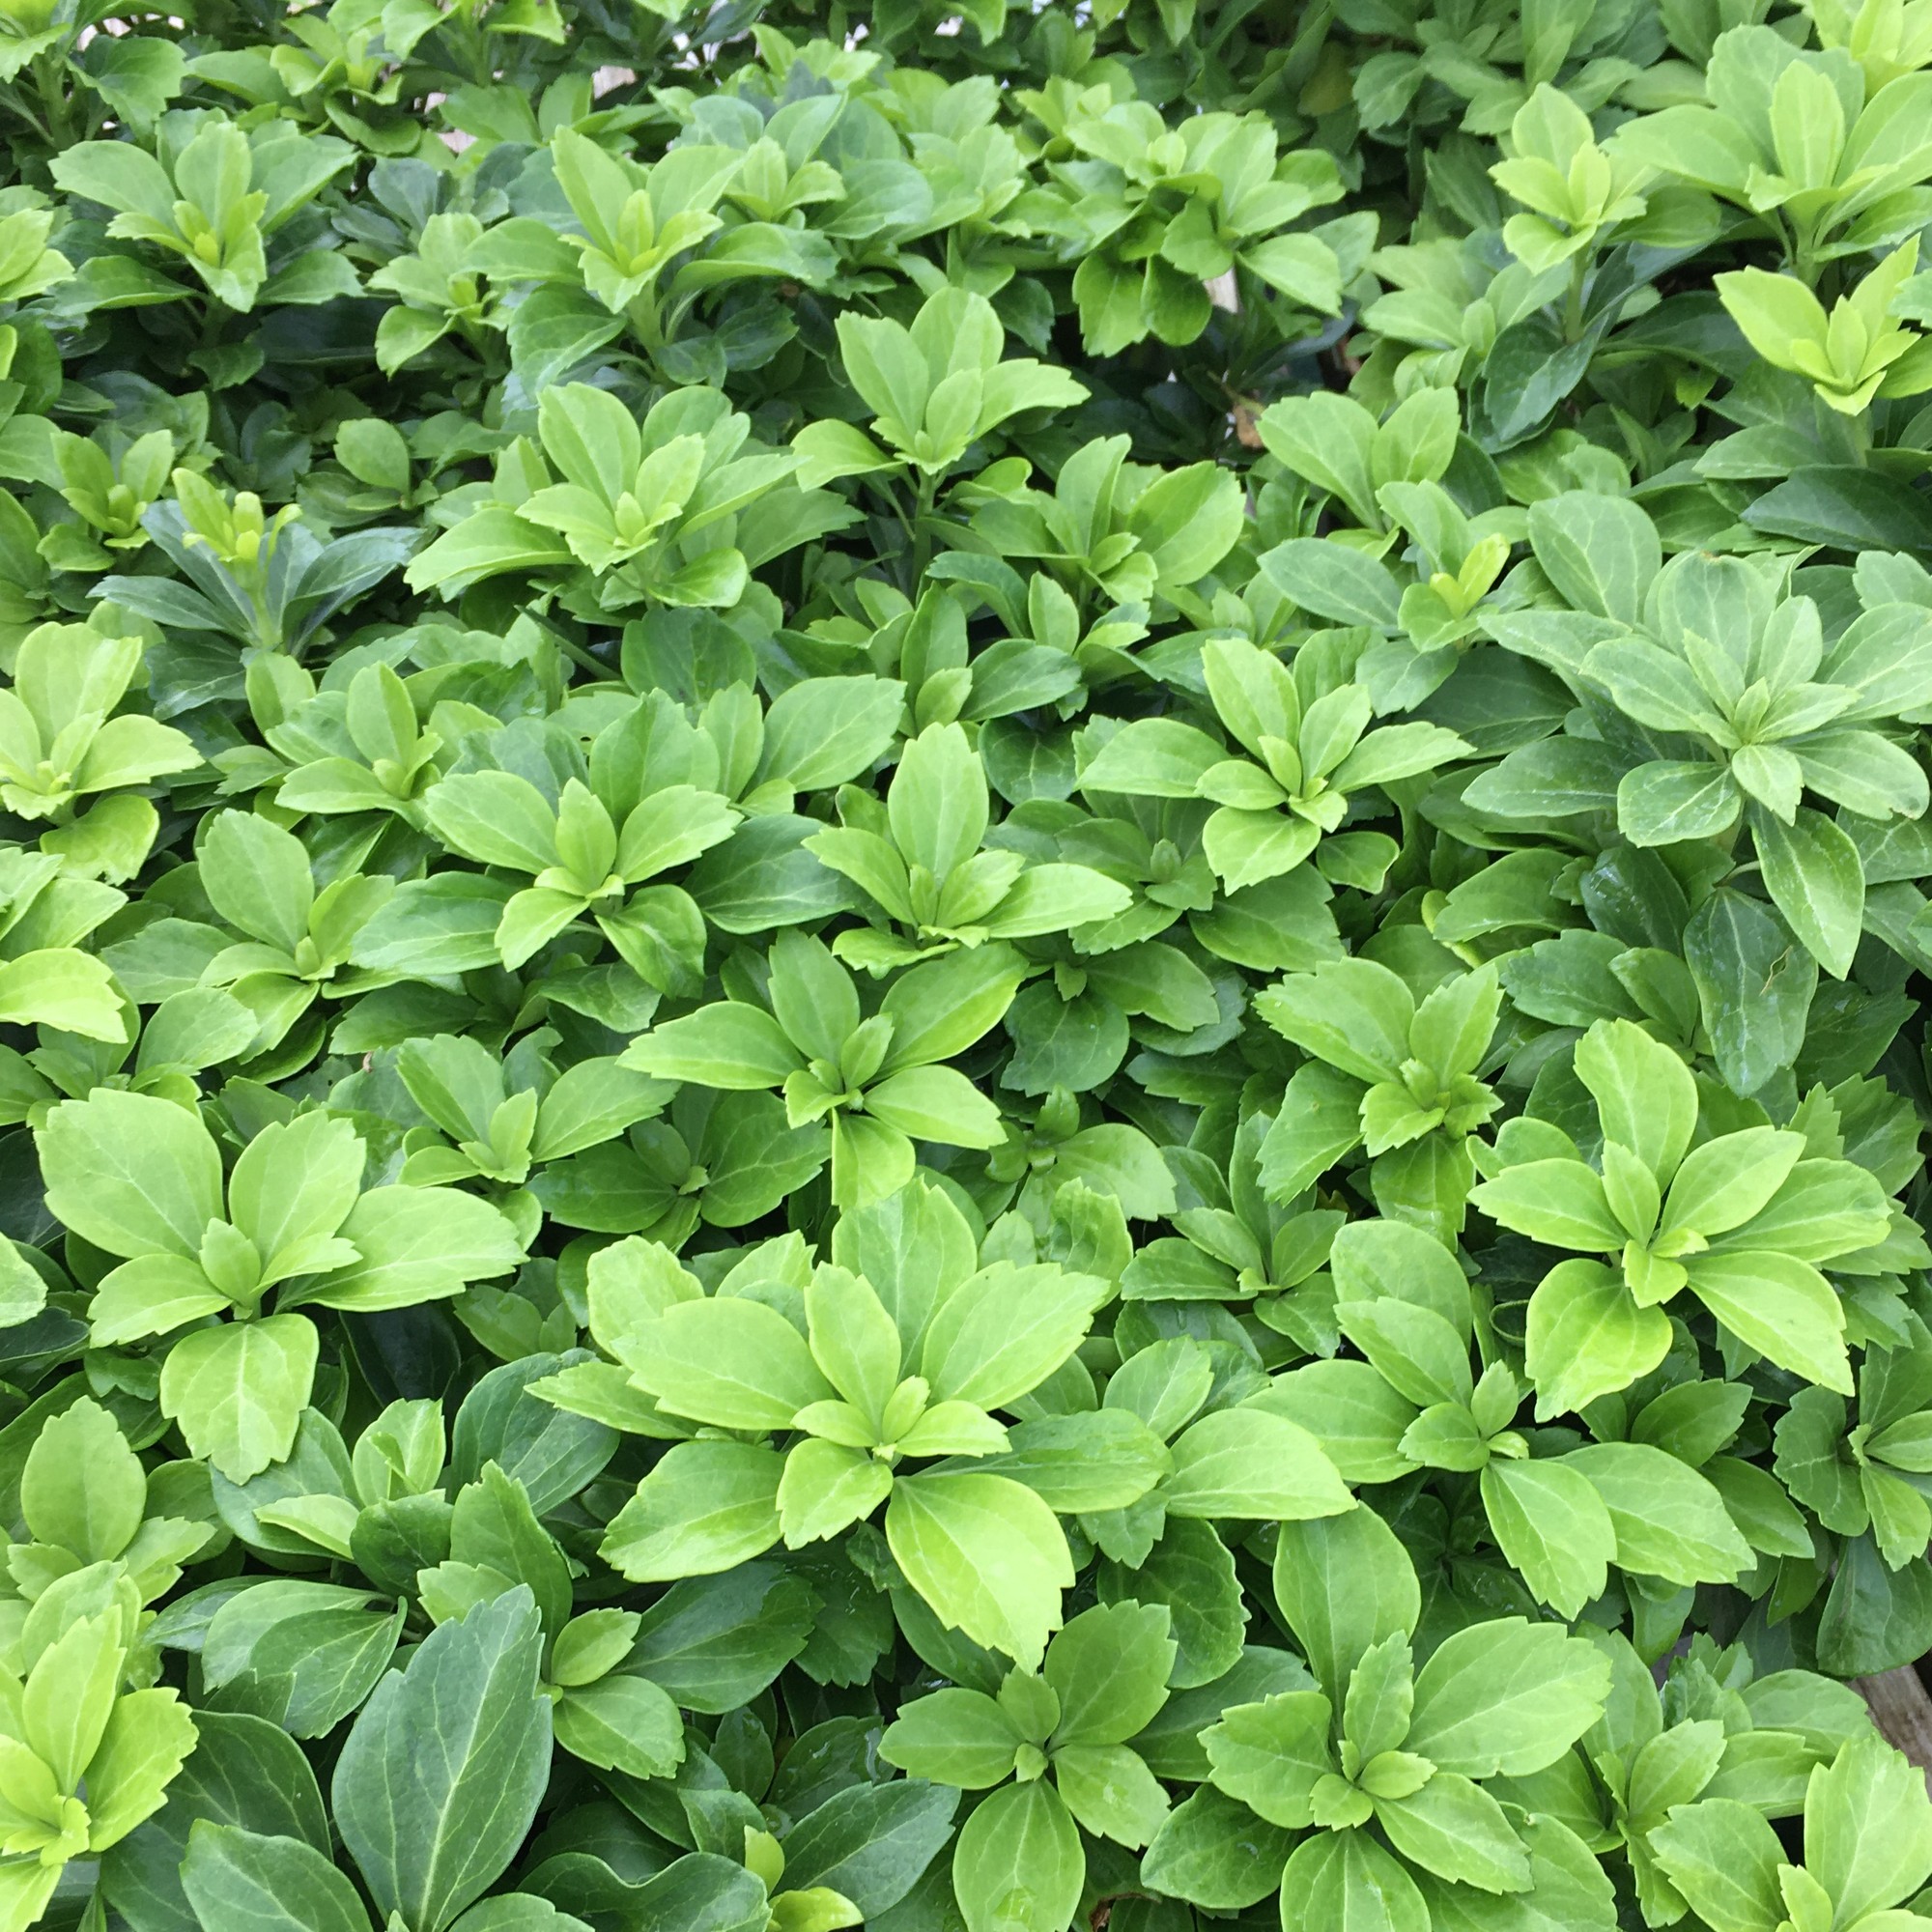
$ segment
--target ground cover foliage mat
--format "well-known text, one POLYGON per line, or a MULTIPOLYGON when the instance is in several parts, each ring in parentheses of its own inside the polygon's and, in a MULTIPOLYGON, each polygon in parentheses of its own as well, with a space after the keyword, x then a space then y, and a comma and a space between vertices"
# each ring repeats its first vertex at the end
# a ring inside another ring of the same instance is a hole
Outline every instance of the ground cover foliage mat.
POLYGON ((1932 1253, 1923 1240, 1932 625, 1932 0, 204 0, 181 19, 0 2, 0 1932, 1903 1932, 1932 1917, 1932 1801, 1849 1683, 1932 1651, 1932 1253))

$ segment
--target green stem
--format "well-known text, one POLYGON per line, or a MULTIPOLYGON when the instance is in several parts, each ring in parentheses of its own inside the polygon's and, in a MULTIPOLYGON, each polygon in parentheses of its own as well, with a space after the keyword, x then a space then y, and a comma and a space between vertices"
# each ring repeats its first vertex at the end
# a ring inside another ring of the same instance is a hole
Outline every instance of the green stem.
POLYGON ((916 596, 932 558, 929 524, 938 488, 938 478, 921 470, 916 486, 916 497, 911 533, 913 540, 913 591, 916 596))
POLYGON ((654 353, 665 346, 666 339, 654 293, 647 290, 633 299, 625 308, 625 318, 648 353, 654 353))
POLYGON ((470 63, 472 77, 479 86, 487 87, 494 84, 496 77, 488 35, 475 19, 472 12, 464 16, 464 32, 467 55, 470 63))
POLYGON ((1580 250, 1572 258, 1569 289, 1565 306, 1564 332, 1566 341, 1574 341, 1579 338, 1583 329, 1584 299, 1589 269, 1588 250, 1580 250))
POLYGON ((1809 259, 1808 236, 1804 230, 1788 218, 1781 210, 1773 210, 1765 218, 1777 239, 1792 270, 1809 286, 1815 283, 1816 270, 1809 259))
POLYGON ((592 652, 555 632, 549 634, 552 641, 568 657, 581 668, 590 672, 601 682, 609 682, 612 675, 614 667, 596 658, 592 652))
MULTIPOLYGON (((900 492, 891 484, 882 482, 879 487, 900 526, 905 538, 905 555, 909 560, 914 554, 917 547, 916 528, 916 511, 908 507, 900 492)), ((909 595, 916 596, 918 585, 917 575, 909 573, 904 587, 909 595)))
POLYGON ((47 137, 51 145, 61 149, 71 144, 72 135, 70 120, 70 100, 64 84, 66 62, 65 52, 54 50, 36 58, 33 65, 37 91, 41 100, 47 137))

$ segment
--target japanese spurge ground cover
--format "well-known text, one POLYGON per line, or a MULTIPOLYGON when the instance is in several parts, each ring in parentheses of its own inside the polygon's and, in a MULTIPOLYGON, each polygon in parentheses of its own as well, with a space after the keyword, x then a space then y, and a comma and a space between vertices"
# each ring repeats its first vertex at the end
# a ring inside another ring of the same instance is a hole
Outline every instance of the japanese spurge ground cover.
POLYGON ((1932 1919, 1932 1801, 1848 1683, 1932 1652, 1932 1264, 1920 1148, 1932 1102, 1920 1001, 1932 970, 1932 0, 199 0, 177 18, 71 0, 0 1, 0 1932, 1902 1932, 1932 1919))

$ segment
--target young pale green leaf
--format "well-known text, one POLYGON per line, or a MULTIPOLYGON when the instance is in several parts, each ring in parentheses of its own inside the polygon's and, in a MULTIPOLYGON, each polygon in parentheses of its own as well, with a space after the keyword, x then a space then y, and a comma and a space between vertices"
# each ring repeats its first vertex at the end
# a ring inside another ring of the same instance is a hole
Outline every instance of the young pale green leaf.
POLYGON ((1038 1665, 1049 1634, 1060 1622, 1062 1593, 1074 1579, 1065 1536, 1050 1510, 1031 1490, 997 1475, 929 1473, 895 1482, 884 1522, 888 1541, 900 1569, 944 1623, 986 1648, 1000 1650, 1027 1668, 1038 1665))
POLYGON ((599 1549, 616 1572, 637 1582, 717 1574, 762 1553, 779 1540, 781 1529, 777 1500, 784 1461, 769 1448, 723 1440, 677 1443, 664 1455, 611 1522, 599 1549))
POLYGON ((1372 1511, 1360 1508, 1316 1520, 1282 1524, 1273 1564, 1273 1588, 1283 1616, 1319 1679, 1330 1690, 1342 1690, 1361 1655, 1387 1635, 1413 1632, 1420 1614, 1420 1589, 1411 1560, 1385 1522, 1372 1511))
POLYGON ((1585 1640, 1568 1636, 1559 1626, 1505 1619, 1467 1626, 1445 1640, 1417 1671, 1413 1709, 1404 1747, 1427 1757, 1441 1770, 1479 1779, 1501 1775, 1519 1776, 1541 1770, 1560 1757, 1599 1718, 1611 1684, 1608 1662, 1585 1640))
POLYGON ((319 1352, 319 1337, 314 1323, 302 1315, 292 1314, 192 1330, 169 1350, 160 1374, 159 1398, 163 1412, 179 1422, 190 1446, 232 1483, 244 1483, 288 1456, 312 1390, 319 1352))
POLYGON ((1017 1927, 1018 1932, 1053 1932, 1071 1918, 1086 1877, 1086 1861, 1078 1831, 1058 1792, 1044 1781, 1008 1786, 981 1803, 963 1825, 953 1854, 953 1889, 969 1932, 996 1932, 996 1928, 1017 1927))

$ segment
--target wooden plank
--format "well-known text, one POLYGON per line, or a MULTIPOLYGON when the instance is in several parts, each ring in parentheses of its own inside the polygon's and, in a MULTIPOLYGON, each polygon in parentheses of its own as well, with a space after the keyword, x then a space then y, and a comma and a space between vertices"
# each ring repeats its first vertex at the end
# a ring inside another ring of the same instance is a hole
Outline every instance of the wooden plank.
POLYGON ((1928 1790, 1932 1790, 1932 1699, 1915 1666, 1907 1665, 1882 1674, 1855 1679, 1853 1683, 1867 1703, 1879 1731, 1927 1775, 1928 1790))

